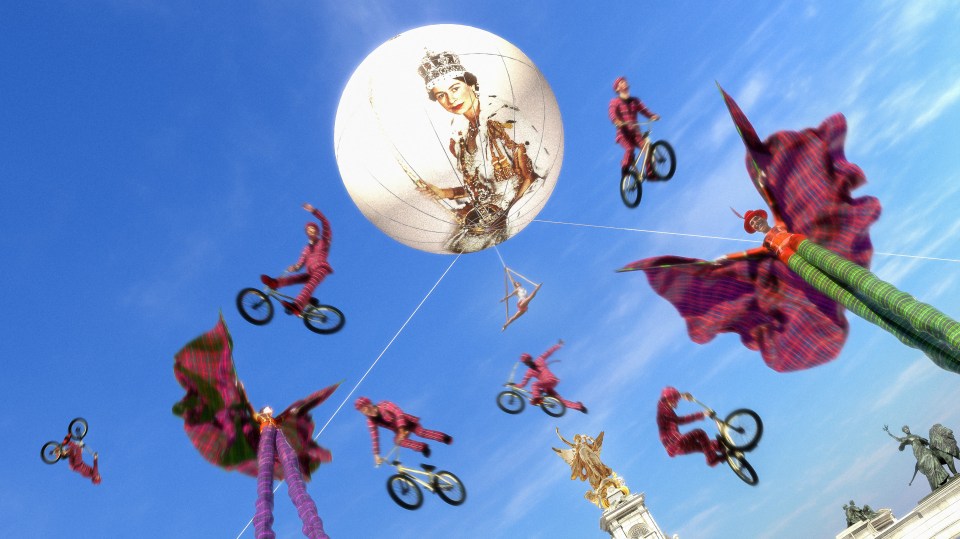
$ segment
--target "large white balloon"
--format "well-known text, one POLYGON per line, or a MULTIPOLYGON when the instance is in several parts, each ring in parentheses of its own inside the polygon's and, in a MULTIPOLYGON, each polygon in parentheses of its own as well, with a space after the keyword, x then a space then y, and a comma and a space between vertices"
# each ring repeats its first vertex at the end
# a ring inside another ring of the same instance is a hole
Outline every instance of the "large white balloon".
POLYGON ((385 233, 408 246, 435 253, 473 252, 498 244, 519 232, 539 213, 552 192, 561 167, 563 152, 562 122, 555 97, 540 71, 518 48, 492 33, 461 25, 436 25, 418 28, 396 36, 373 51, 354 72, 341 97, 335 121, 335 151, 340 173, 348 192, 362 213, 385 233))

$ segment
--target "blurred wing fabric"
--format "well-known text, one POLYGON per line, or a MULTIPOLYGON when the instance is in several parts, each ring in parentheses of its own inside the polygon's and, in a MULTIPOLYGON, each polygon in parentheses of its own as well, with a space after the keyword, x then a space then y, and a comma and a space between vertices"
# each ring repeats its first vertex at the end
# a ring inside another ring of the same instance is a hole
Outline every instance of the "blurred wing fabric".
POLYGON ((943 426, 939 423, 932 426, 929 433, 930 437, 930 445, 931 447, 952 455, 957 458, 960 458, 960 451, 952 430, 943 426))
MULTIPOLYGON (((304 480, 309 480, 311 475, 322 463, 326 463, 332 461, 332 453, 318 444, 312 437, 315 425, 310 412, 315 407, 321 404, 340 386, 339 382, 318 391, 303 399, 299 400, 292 404, 277 417, 279 428, 297 455, 298 460, 304 480)), ((275 475, 278 479, 282 479, 282 472, 278 465, 275 469, 275 475)))
POLYGON ((185 431, 193 444, 206 460, 227 470, 236 469, 249 475, 256 475, 256 450, 259 440, 259 429, 251 414, 251 407, 239 385, 232 357, 232 341, 222 316, 216 326, 184 346, 175 356, 174 373, 177 380, 186 391, 186 395, 173 406, 173 413, 183 418, 185 431))
MULTIPOLYGON (((807 369, 838 357, 846 338, 848 325, 841 306, 812 287, 781 262, 772 257, 730 261, 717 265, 698 264, 701 260, 670 256, 645 259, 631 264, 626 268, 643 270, 655 291, 673 304, 686 321, 691 340, 698 343, 710 342, 718 333, 737 332, 746 348, 760 351, 765 363, 779 372, 807 369)), ((852 198, 851 192, 866 182, 860 168, 847 161, 843 153, 846 125, 843 115, 832 115, 816 129, 777 132, 762 143, 736 103, 720 89, 747 148, 748 172, 773 211, 775 218, 791 232, 803 234, 819 245, 861 266, 868 267, 872 253, 868 227, 880 217, 880 203, 873 197, 852 198), (758 166, 766 172, 761 178, 758 166)))

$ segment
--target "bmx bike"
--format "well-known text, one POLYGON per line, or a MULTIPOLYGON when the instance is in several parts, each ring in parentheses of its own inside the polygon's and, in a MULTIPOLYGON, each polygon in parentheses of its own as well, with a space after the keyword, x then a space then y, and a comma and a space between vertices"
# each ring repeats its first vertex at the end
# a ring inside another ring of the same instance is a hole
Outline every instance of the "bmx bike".
POLYGON ((759 480, 757 473, 743 454, 749 452, 756 448, 763 434, 763 426, 760 416, 754 411, 746 408, 736 409, 721 420, 711 408, 698 400, 692 400, 705 409, 715 422, 719 432, 717 438, 725 448, 727 464, 740 479, 749 485, 755 486, 759 480))
MULTIPOLYGON (((244 288, 238 294, 236 300, 238 311, 245 320, 255 325, 264 325, 270 322, 274 314, 274 310, 271 298, 277 299, 289 315, 293 312, 291 307, 296 299, 268 287, 262 289, 252 288, 244 288)), ((311 331, 321 334, 332 334, 337 332, 344 326, 345 318, 342 312, 334 306, 322 304, 315 298, 311 298, 309 302, 304 308, 301 317, 305 326, 311 331)))
MULTIPOLYGON (((523 411, 528 400, 532 402, 533 397, 531 392, 523 388, 518 387, 512 382, 516 368, 519 363, 516 363, 508 379, 511 380, 503 385, 508 388, 500 392, 497 396, 497 406, 503 411, 509 414, 518 414, 523 411)), ((541 402, 532 406, 538 406, 548 415, 552 417, 560 417, 564 415, 566 411, 566 406, 560 400, 548 395, 544 395, 541 402)))
POLYGON ((78 446, 92 454, 82 441, 88 430, 88 424, 86 420, 78 417, 74 419, 69 423, 67 436, 61 442, 49 441, 42 446, 41 451, 41 457, 44 462, 48 464, 54 464, 66 455, 67 451, 65 447, 68 442, 72 441, 78 446))
MULTIPOLYGON (((620 193, 623 203, 629 208, 634 208, 638 206, 642 198, 642 183, 646 180, 656 180, 665 181, 672 178, 676 169, 675 153, 672 147, 667 141, 659 140, 651 143, 650 138, 652 133, 652 129, 643 133, 644 143, 634 161, 629 167, 626 174, 621 177, 620 186, 620 193), (646 175, 649 169, 650 175, 646 175), (649 162, 649 167, 645 165, 649 162)), ((630 122, 638 126, 649 125, 652 121, 640 123, 630 122)))
POLYGON ((404 509, 415 510, 419 508, 423 502, 421 487, 435 494, 448 504, 454 506, 462 505, 466 498, 466 489, 458 477, 449 471, 436 471, 436 467, 428 464, 421 464, 422 470, 404 467, 399 460, 399 446, 395 446, 387 456, 396 453, 397 457, 389 463, 396 468, 396 473, 387 479, 387 490, 392 500, 404 509))

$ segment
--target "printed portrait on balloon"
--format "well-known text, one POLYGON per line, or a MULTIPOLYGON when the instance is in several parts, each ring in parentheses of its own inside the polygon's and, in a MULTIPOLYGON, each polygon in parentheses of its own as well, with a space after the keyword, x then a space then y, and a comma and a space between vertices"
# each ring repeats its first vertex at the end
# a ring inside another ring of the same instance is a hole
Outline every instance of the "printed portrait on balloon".
POLYGON ((360 65, 346 86, 338 111, 335 132, 337 161, 347 190, 364 215, 391 237, 407 245, 434 253, 470 253, 496 245, 515 235, 531 221, 544 206, 556 182, 562 160, 563 146, 562 126, 556 100, 542 75, 523 53, 499 37, 471 27, 440 25, 416 29, 397 37, 378 48, 360 65))

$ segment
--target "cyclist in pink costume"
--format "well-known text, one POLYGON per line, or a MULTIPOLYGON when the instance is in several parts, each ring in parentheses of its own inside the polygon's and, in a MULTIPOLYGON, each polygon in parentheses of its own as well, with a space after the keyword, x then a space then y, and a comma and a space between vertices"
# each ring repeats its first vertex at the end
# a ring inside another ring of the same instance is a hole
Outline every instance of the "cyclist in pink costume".
MULTIPOLYGON (((684 424, 704 419, 705 415, 702 411, 679 417, 674 410, 678 404, 680 399, 693 400, 692 394, 688 393, 681 394, 676 388, 668 386, 663 389, 657 408, 657 422, 661 441, 670 457, 686 454, 701 452, 706 456, 707 464, 712 467, 726 459, 726 454, 719 441, 709 438, 705 431, 701 429, 695 429, 685 434, 679 432, 678 426, 684 424)), ((714 417, 712 411, 710 417, 714 417)))
MULTIPOLYGON (((644 137, 637 124, 637 115, 642 114, 650 120, 658 120, 660 116, 650 111, 641 100, 629 94, 629 85, 626 78, 621 76, 614 81, 613 88, 618 95, 611 100, 608 108, 609 118, 617 128, 615 141, 624 148, 625 152, 621 162, 621 176, 626 175, 629 168, 634 158, 634 150, 642 147, 644 143, 644 137)), ((651 176, 648 164, 644 164, 644 176, 651 176)))
POLYGON ((534 360, 529 353, 522 353, 520 360, 529 368, 520 383, 514 385, 519 388, 523 388, 532 377, 537 379, 531 386, 531 391, 535 397, 530 401, 533 406, 541 403, 544 395, 548 395, 560 401, 568 408, 587 413, 587 409, 582 402, 575 402, 564 399, 556 392, 555 388, 560 381, 552 372, 547 365, 547 359, 564 344, 562 339, 534 360))
POLYGON ((303 207, 306 211, 310 212, 321 222, 322 226, 310 221, 304 227, 309 242, 302 251, 298 261, 286 269, 292 274, 276 278, 272 278, 266 275, 261 275, 261 281, 267 286, 273 289, 301 283, 305 283, 294 303, 283 302, 284 306, 298 315, 302 314, 303 309, 310 300, 315 289, 325 277, 333 271, 327 260, 332 234, 329 222, 321 212, 309 203, 305 203, 303 207), (302 273, 292 273, 298 271, 305 266, 307 271, 302 273))

